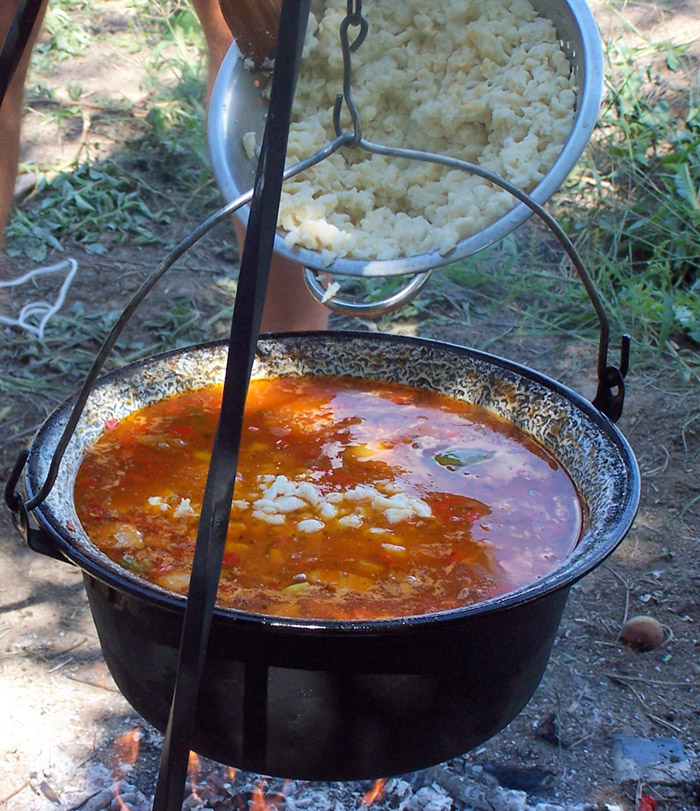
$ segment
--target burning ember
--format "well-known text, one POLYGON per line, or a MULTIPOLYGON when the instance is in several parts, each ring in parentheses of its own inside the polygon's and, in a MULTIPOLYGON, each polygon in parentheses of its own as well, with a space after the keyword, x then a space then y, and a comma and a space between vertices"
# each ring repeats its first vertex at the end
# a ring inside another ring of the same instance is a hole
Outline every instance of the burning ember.
POLYGON ((130 806, 126 803, 134 798, 125 796, 123 783, 120 779, 131 771, 138 758, 139 743, 143 735, 139 728, 135 728, 120 736, 115 743, 114 750, 115 765, 113 771, 113 775, 115 779, 114 790, 116 808, 120 811, 131 811, 130 806))
POLYGON ((188 762, 188 771, 189 785, 192 796, 199 798, 197 790, 196 777, 201 771, 200 761, 198 755, 190 750, 188 762))
POLYGON ((250 811, 279 811, 287 806, 284 795, 273 792, 268 792, 267 785, 267 781, 261 781, 253 790, 250 805, 250 811))
POLYGON ((116 764, 114 770, 116 778, 120 774, 124 774, 131 770, 138 757, 139 747, 139 743, 143 736, 143 734, 139 728, 134 729, 120 736, 115 743, 114 753, 116 764))
MULTIPOLYGON (((191 754, 189 760, 187 787, 184 793, 182 811, 358 811, 367 807, 374 811, 545 811, 618 811, 622 807, 603 803, 598 805, 546 803, 525 791, 501 786, 498 778, 483 767, 473 763, 467 755, 425 770, 398 777, 377 780, 371 787, 367 781, 319 782, 273 778, 241 771, 191 754)), ((90 785, 101 784, 87 797, 70 805, 71 811, 151 811, 162 737, 149 726, 133 729, 118 738, 113 747, 109 770, 96 763, 87 778, 90 785)), ((651 811, 649 802, 644 811, 651 811)))
POLYGON ((370 806, 379 798, 383 796, 385 784, 385 779, 378 779, 370 791, 365 794, 362 800, 362 806, 370 806))

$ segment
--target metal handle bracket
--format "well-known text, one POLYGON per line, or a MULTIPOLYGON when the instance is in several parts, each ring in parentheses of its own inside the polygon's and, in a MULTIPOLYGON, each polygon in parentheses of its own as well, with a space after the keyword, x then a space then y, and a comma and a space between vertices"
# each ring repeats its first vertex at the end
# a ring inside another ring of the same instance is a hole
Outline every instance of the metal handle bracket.
POLYGON ((71 562, 57 550, 50 537, 42 530, 31 525, 29 518, 29 513, 24 499, 17 489, 19 479, 25 466, 29 454, 28 450, 23 449, 16 460, 4 490, 4 496, 5 502, 12 514, 12 521, 18 533, 33 551, 64 562, 71 562))
POLYGON ((625 392, 624 379, 628 371, 630 350, 630 336, 625 334, 621 337, 620 364, 619 368, 614 366, 607 366, 599 373, 597 393, 592 403, 596 408, 613 422, 617 422, 622 414, 625 392))

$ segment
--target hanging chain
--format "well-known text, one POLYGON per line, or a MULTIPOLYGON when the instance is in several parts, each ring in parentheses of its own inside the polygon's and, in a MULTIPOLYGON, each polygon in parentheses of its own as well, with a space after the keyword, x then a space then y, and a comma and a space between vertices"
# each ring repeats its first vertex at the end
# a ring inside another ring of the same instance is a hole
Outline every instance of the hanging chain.
POLYGON ((351 56, 365 40, 369 27, 366 19, 362 14, 362 0, 347 0, 347 13, 340 27, 340 38, 343 60, 343 93, 336 96, 333 114, 333 120, 336 136, 342 135, 342 128, 340 122, 340 116, 343 100, 351 117, 354 137, 346 146, 357 147, 362 139, 362 129, 359 113, 352 98, 352 73, 351 56), (351 43, 348 32, 350 27, 359 27, 359 30, 351 43))
MULTIPOLYGON (((362 25, 363 21, 362 14, 362 0, 347 0, 347 15, 346 17, 351 25, 362 25)), ((360 43, 357 46, 353 47, 353 52, 360 43)))

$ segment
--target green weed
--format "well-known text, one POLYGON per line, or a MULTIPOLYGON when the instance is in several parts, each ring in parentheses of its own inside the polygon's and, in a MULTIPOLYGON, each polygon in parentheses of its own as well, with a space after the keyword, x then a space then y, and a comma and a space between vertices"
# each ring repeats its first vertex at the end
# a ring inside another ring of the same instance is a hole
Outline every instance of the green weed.
POLYGON ((558 214, 586 258, 607 301, 614 307, 616 316, 640 340, 662 351, 678 352, 679 341, 700 344, 700 275, 700 112, 696 71, 682 47, 651 43, 643 48, 629 49, 619 44, 608 47, 610 74, 602 117, 589 149, 558 208, 558 214))
POLYGON ((88 253, 104 255, 112 244, 122 242, 128 238, 133 244, 152 244, 161 240, 155 226, 169 221, 169 204, 153 206, 153 195, 145 195, 137 179, 128 169, 128 161, 120 162, 110 160, 94 166, 86 162, 49 180, 41 180, 37 189, 37 199, 30 209, 18 211, 8 228, 8 254, 13 255, 23 253, 36 261, 43 261, 49 247, 60 251, 68 238, 80 246, 88 253))
MULTIPOLYGON (((697 350, 700 343, 700 93, 697 70, 684 47, 649 42, 642 47, 627 48, 618 42, 606 45, 608 64, 606 97, 596 132, 582 161, 550 208, 576 243, 596 283, 615 330, 630 331, 637 347, 653 359, 670 352, 687 376, 697 373, 697 350)), ((15 212, 7 233, 9 252, 42 261, 49 250, 64 250, 72 242, 93 253, 104 253, 117 243, 166 244, 174 209, 185 210, 195 225, 220 201, 209 167, 204 132, 205 48, 198 22, 186 0, 131 0, 128 31, 113 38, 131 56, 141 59, 149 96, 147 111, 122 108, 117 114, 146 120, 146 134, 100 163, 85 149, 77 162, 55 177, 44 176, 30 204, 15 212)), ((464 321, 477 314, 503 314, 503 321, 519 320, 532 331, 594 336, 597 324, 584 290, 553 242, 535 224, 503 240, 500 245, 437 273, 418 299, 398 314, 379 320, 380 329, 397 319, 464 321)), ((52 0, 44 34, 35 54, 35 92, 50 100, 53 96, 51 62, 84 52, 94 34, 89 21, 99 6, 98 0, 52 0)), ((396 291, 405 280, 346 281, 344 294, 376 301, 396 291)), ((179 329, 166 313, 152 340, 118 349, 123 360, 161 344, 158 329, 182 339, 179 329)), ((80 119, 83 90, 77 83, 66 91, 76 104, 47 106, 47 116, 80 119)), ((190 322, 196 333, 198 316, 173 304, 173 318, 190 322)))
MULTIPOLYGON (((101 344, 119 315, 120 311, 91 311, 79 300, 63 313, 54 316, 43 340, 28 339, 26 334, 20 331, 6 332, 3 352, 7 363, 6 373, 0 379, 0 393, 31 399, 38 395, 52 402, 58 402, 65 396, 66 384, 77 386, 87 374, 101 344)), ((130 324, 122 335, 105 363, 105 370, 121 367, 136 360, 196 342, 211 339, 214 329, 219 322, 229 322, 231 313, 230 303, 206 317, 191 298, 176 296, 168 299, 167 306, 158 314, 137 319, 137 323, 130 324)))
POLYGON ((52 62, 82 55, 94 37, 83 14, 91 9, 92 3, 88 0, 52 0, 46 12, 41 36, 35 47, 33 57, 34 69, 41 72, 50 70, 52 62))
POLYGON ((214 326, 221 321, 229 322, 232 308, 229 304, 206 319, 195 302, 185 296, 176 296, 168 300, 167 307, 156 315, 144 320, 143 325, 149 340, 130 340, 128 345, 117 349, 111 361, 119 367, 161 352, 179 348, 212 339, 214 326))
MULTIPOLYGON (((139 43, 149 95, 146 133, 106 159, 95 157, 87 143, 74 163, 55 174, 52 167, 38 167, 42 173, 31 203, 14 212, 6 231, 8 255, 24 255, 40 263, 51 250, 64 251, 69 244, 79 244, 87 253, 104 254, 116 244, 169 244, 166 227, 175 208, 186 209, 193 226, 211 212, 212 203, 219 198, 209 170, 204 129, 204 43, 192 9, 177 0, 155 3, 136 0, 131 5, 137 13, 130 18, 130 39, 139 43)), ((42 57, 62 47, 61 53, 76 55, 65 43, 69 31, 83 43, 81 11, 88 15, 94 1, 85 0, 69 10, 67 0, 59 0, 47 21, 48 31, 33 63, 42 85, 32 91, 48 100, 56 95, 46 84, 51 75, 42 57)), ((67 120, 82 121, 81 105, 47 105, 46 121, 56 126, 67 120)), ((139 119, 138 127, 143 131, 142 112, 118 103, 108 109, 111 116, 139 119)), ((83 89, 75 83, 65 88, 70 98, 79 102, 83 89)))

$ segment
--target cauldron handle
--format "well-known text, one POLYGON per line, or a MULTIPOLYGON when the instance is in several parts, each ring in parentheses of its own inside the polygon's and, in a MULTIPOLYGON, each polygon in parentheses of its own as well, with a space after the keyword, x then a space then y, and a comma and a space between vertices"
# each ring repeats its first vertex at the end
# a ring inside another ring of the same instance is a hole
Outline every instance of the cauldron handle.
MULTIPOLYGON (((399 157, 411 160, 433 163, 473 174, 503 189, 529 208, 549 229, 565 251, 584 286, 598 319, 600 331, 597 365, 598 389, 592 404, 614 423, 621 417, 624 398, 624 379, 628 371, 629 361, 630 337, 622 335, 619 367, 608 365, 608 355, 610 326, 608 318, 596 288, 578 252, 570 239, 554 217, 530 195, 497 174, 477 164, 448 156, 417 150, 385 146, 360 138, 358 146, 368 152, 384 156, 399 157)), ((305 272, 306 286, 316 299, 335 311, 347 314, 376 315, 394 308, 389 299, 367 305, 362 305, 339 300, 333 297, 328 297, 311 270, 307 268, 305 272), (366 307, 368 312, 362 313, 361 307, 366 307)), ((414 279, 397 294, 403 304, 412 296, 416 295, 428 279, 430 272, 424 274, 414 271, 414 279)), ((339 133, 335 143, 346 137, 353 137, 351 133, 339 133)))
POLYGON ((609 321, 596 288, 586 269, 582 260, 571 240, 553 216, 527 193, 495 173, 477 164, 447 156, 416 150, 385 146, 360 138, 359 147, 371 153, 386 156, 400 157, 418 161, 434 163, 467 172, 482 178, 506 191, 529 208, 549 229, 565 251, 585 288, 598 319, 600 333, 597 366, 598 390, 593 405, 614 423, 621 417, 624 396, 624 381, 628 368, 630 340, 628 335, 622 336, 619 368, 608 364, 609 321))
POLYGON ((620 361, 619 367, 605 366, 601 372, 599 366, 599 379, 597 393, 592 403, 599 411, 607 416, 612 422, 616 422, 621 416, 624 399, 624 379, 627 373, 629 363, 630 343, 630 336, 624 333, 621 338, 620 361))

